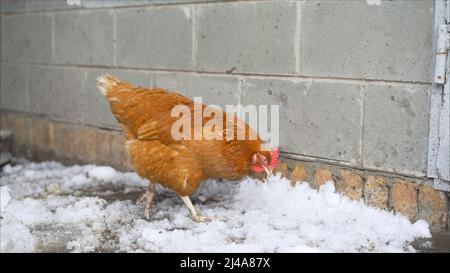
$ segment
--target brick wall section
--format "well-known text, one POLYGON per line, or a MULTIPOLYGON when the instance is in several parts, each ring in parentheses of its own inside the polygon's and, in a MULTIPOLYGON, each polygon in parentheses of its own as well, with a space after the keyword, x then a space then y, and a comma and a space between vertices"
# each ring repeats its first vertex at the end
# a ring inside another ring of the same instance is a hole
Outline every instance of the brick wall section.
POLYGON ((122 132, 116 130, 104 129, 100 129, 96 127, 57 121, 45 118, 8 112, 0 112, 0 128, 10 130, 12 134, 11 141, 11 145, 12 153, 18 155, 24 155, 28 158, 39 161, 48 160, 59 160, 66 164, 91 163, 110 165, 120 170, 132 170, 127 154, 124 147, 124 138, 122 132))
MULTIPOLYGON (((298 183, 309 183, 312 187, 317 189, 325 183, 331 180, 335 184, 336 190, 351 200, 362 200, 367 204, 376 208, 389 210, 404 215, 412 221, 423 219, 429 222, 433 231, 440 231, 448 229, 449 215, 449 197, 446 193, 437 191, 428 185, 426 180, 408 177, 394 176, 388 173, 372 172, 323 163, 282 159, 277 171, 290 180, 293 187, 298 183)), ((23 154, 34 160, 57 160, 69 164, 80 164, 93 163, 113 166, 119 170, 128 171, 132 170, 124 145, 124 139, 121 131, 108 129, 100 129, 96 127, 69 123, 9 112, 1 112, 0 127, 11 130, 12 134, 12 143, 11 147, 14 154, 23 154)))

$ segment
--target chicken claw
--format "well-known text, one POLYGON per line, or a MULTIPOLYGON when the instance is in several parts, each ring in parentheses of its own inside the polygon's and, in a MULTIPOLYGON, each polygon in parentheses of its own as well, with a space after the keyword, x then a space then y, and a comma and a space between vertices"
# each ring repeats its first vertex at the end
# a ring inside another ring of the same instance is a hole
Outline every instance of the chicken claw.
POLYGON ((220 218, 215 217, 201 216, 198 212, 197 210, 192 203, 189 197, 190 196, 181 196, 181 200, 182 199, 189 210, 194 221, 199 223, 202 222, 206 222, 219 219, 220 218))
POLYGON ((155 187, 151 182, 147 190, 137 199, 136 204, 139 204, 145 201, 145 205, 144 214, 145 219, 149 219, 150 212, 152 201, 153 200, 155 187))
POLYGON ((214 217, 203 216, 199 215, 194 215, 192 216, 194 221, 199 223, 203 222, 207 222, 212 221, 218 219, 214 217))

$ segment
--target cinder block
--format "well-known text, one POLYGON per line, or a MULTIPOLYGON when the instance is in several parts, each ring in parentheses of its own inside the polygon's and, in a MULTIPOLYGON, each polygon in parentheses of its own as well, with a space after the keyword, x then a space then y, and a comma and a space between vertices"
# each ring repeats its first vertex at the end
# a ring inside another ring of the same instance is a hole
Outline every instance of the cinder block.
POLYGON ((200 6, 197 7, 197 42, 198 46, 197 55, 197 69, 207 71, 225 72, 231 70, 235 72, 270 74, 294 74, 296 70, 296 52, 295 40, 297 7, 295 3, 278 1, 279 2, 235 3, 230 3, 200 6))
MULTIPOLYGON (((81 0, 81 6, 87 8, 96 8, 115 7, 134 6, 147 5, 151 4, 155 1, 153 0, 81 0)), ((169 1, 165 0, 164 3, 169 3, 173 2, 173 0, 169 0, 169 1)))
POLYGON ((28 102, 27 79, 27 67, 24 65, 17 65, 7 64, 1 63, 0 98, 0 108, 5 109, 19 111, 28 111, 28 102))
POLYGON ((21 0, 26 3, 25 4, 25 10, 26 12, 43 11, 48 11, 65 10, 70 9, 79 8, 79 6, 73 5, 69 5, 66 0, 21 0))
POLYGON ((359 162, 359 155, 361 127, 361 101, 360 86, 355 84, 323 82, 270 79, 263 80, 251 79, 244 82, 243 104, 249 104, 280 105, 280 148, 284 151, 304 155, 346 161, 355 164, 359 162))
POLYGON ((51 43, 52 39, 51 35, 52 19, 50 15, 40 14, 15 14, 17 15, 2 16, 2 25, 1 44, 2 58, 3 60, 19 62, 32 62, 49 63, 52 57, 51 48, 52 48, 51 43))
POLYGON ((238 104, 239 97, 238 84, 237 78, 233 76, 213 76, 184 73, 171 74, 154 74, 154 85, 159 87, 178 92, 188 97, 193 100, 196 97, 202 97, 203 104, 214 104, 223 107, 228 104, 234 105, 238 104))
POLYGON ((178 3, 194 3, 211 2, 223 2, 223 0, 150 0, 152 4, 157 5, 164 5, 178 3))
POLYGON ((83 81, 83 107, 82 105, 83 112, 83 123, 98 126, 110 128, 120 128, 114 116, 112 115, 109 104, 103 95, 96 89, 96 78, 102 74, 109 73, 122 80, 127 81, 136 85, 146 87, 150 86, 150 76, 147 72, 129 71, 114 69, 106 70, 108 69, 86 69, 85 71, 86 75, 83 81))
POLYGON ((72 121, 81 121, 83 100, 82 95, 82 83, 83 75, 81 70, 77 68, 49 67, 50 66, 31 66, 29 69, 29 85, 30 107, 30 111, 35 113, 47 115, 54 117, 72 121))
POLYGON ((172 7, 158 7, 134 9, 126 9, 117 12, 117 64, 120 66, 146 68, 171 69, 193 69, 192 54, 192 8, 187 6, 182 7, 174 6, 172 7))
POLYGON ((425 174, 427 153, 429 117, 428 86, 422 85, 388 86, 384 85, 370 85, 365 92, 364 125, 364 139, 363 150, 364 166, 371 168, 421 176, 425 174))
POLYGON ((3 13, 14 13, 21 12, 25 10, 25 1, 21 0, 3 0, 1 1, 0 2, 0 12, 3 13))
POLYGON ((427 82, 430 78, 429 72, 432 41, 433 22, 434 14, 434 1, 381 1, 381 5, 371 5, 366 1, 302 1, 301 12, 301 32, 300 40, 301 52, 300 57, 302 74, 308 76, 358 78, 427 82))
POLYGON ((92 11, 94 12, 70 13, 60 13, 55 15, 55 62, 59 63, 70 64, 99 65, 113 65, 114 58, 113 16, 111 11, 92 11))

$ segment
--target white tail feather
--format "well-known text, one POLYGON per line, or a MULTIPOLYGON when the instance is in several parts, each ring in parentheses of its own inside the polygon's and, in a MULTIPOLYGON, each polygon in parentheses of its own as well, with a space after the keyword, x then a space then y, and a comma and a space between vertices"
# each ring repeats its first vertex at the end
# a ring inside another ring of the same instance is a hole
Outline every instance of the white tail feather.
POLYGON ((110 88, 116 86, 119 82, 119 80, 112 76, 108 74, 107 74, 99 76, 96 80, 96 85, 98 90, 105 96, 106 96, 110 88))

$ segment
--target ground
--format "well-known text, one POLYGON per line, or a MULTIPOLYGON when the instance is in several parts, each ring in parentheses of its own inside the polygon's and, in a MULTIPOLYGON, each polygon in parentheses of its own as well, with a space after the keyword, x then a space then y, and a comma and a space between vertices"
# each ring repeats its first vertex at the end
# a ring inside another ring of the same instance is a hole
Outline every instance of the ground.
POLYGON ((32 163, 20 159, 18 163, 4 166, 0 174, 1 198, 1 252, 8 252, 413 252, 432 248, 431 235, 427 223, 421 220, 413 224, 403 216, 366 206, 362 201, 351 201, 346 197, 336 193, 333 184, 327 183, 317 191, 310 188, 308 183, 300 183, 293 189, 289 181, 277 175, 265 183, 247 178, 240 182, 222 181, 206 181, 191 198, 203 215, 218 216, 217 220, 200 224, 192 221, 180 198, 168 190, 158 187, 149 221, 143 218, 143 204, 136 205, 135 200, 145 189, 149 182, 132 173, 121 173, 109 167, 92 165, 67 167, 55 162, 32 163))

